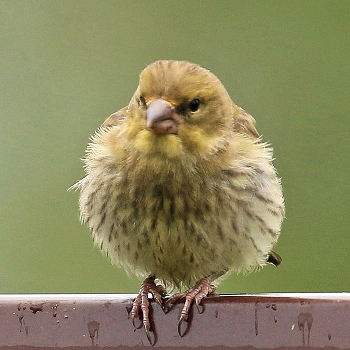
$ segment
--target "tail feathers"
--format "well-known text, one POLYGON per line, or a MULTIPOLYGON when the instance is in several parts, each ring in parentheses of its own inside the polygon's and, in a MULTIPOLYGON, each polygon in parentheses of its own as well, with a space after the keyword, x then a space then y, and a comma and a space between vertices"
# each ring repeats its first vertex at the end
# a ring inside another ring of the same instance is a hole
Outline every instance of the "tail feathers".
POLYGON ((282 259, 280 255, 273 251, 271 251, 268 256, 267 261, 267 262, 272 264, 276 266, 279 266, 281 264, 282 260, 282 259))

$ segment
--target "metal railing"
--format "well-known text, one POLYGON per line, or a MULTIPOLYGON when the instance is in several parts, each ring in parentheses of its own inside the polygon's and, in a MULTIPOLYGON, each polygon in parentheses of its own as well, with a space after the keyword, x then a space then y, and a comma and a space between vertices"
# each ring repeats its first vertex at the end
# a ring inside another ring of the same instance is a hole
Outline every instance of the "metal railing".
MULTIPOLYGON (((289 350, 304 347, 311 349, 328 347, 334 349, 350 349, 350 293, 325 294, 277 294, 255 295, 227 295, 205 298, 199 311, 193 306, 188 323, 185 336, 181 337, 177 330, 177 322, 181 308, 181 302, 166 313, 155 302, 151 303, 152 328, 155 339, 154 348, 171 349, 195 348, 202 349, 277 349, 285 348, 289 350)), ((136 349, 151 348, 143 329, 134 329, 128 314, 134 295, 116 294, 39 294, 37 295, 0 295, 0 349, 27 349, 58 348, 85 349, 90 347, 111 349, 136 349)))

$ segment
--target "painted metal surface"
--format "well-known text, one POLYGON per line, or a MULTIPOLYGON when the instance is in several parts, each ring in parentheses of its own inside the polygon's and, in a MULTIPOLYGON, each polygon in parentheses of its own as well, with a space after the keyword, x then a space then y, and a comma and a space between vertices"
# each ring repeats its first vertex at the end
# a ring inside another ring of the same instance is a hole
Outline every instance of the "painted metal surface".
MULTIPOLYGON (((177 334, 177 322, 182 304, 175 305, 166 315, 157 304, 151 303, 151 314, 156 342, 153 348, 170 349, 198 348, 203 349, 238 349, 242 350, 265 349, 295 349, 303 347, 310 349, 322 349, 326 347, 334 349, 350 349, 350 293, 328 294, 314 294, 227 295, 205 298, 201 310, 193 307, 184 338, 177 334)), ((84 349, 91 347, 95 349, 136 349, 151 348, 143 329, 134 329, 127 315, 134 295, 89 294, 83 295, 53 294, 51 295, 0 295, 0 349, 14 349, 18 350, 59 348, 84 349)))

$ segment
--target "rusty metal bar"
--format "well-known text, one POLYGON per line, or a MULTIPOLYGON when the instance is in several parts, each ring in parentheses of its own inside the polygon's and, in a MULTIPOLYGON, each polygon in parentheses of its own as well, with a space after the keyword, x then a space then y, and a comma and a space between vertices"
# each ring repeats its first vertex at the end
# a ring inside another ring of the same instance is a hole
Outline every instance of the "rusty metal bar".
MULTIPOLYGON (((177 323, 182 304, 175 305, 166 315, 157 304, 151 303, 151 314, 156 342, 153 348, 170 349, 196 348, 205 349, 238 349, 242 350, 263 349, 299 349, 304 346, 310 349, 350 349, 350 293, 339 293, 335 294, 280 294, 258 295, 225 295, 207 298, 203 302, 203 309, 201 313, 194 307, 188 325, 187 334, 183 337, 178 336, 177 323)), ((90 348, 107 350, 118 349, 141 349, 150 347, 143 329, 134 330, 128 315, 128 310, 135 295, 112 295, 108 294, 64 295, 0 295, 0 349, 14 349, 19 350, 60 348, 73 350, 90 348)))

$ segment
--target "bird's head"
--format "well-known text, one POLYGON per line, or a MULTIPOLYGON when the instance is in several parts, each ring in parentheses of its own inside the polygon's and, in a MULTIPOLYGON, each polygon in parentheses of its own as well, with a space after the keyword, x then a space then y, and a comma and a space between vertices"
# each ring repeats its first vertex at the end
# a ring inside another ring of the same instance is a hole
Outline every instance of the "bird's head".
POLYGON ((156 61, 148 66, 141 72, 139 85, 129 105, 126 120, 129 135, 133 138, 135 146, 141 151, 148 153, 160 153, 170 157, 181 156, 184 152, 204 156, 211 154, 223 146, 225 135, 231 128, 234 105, 225 88, 215 75, 200 66, 184 61, 156 61))

